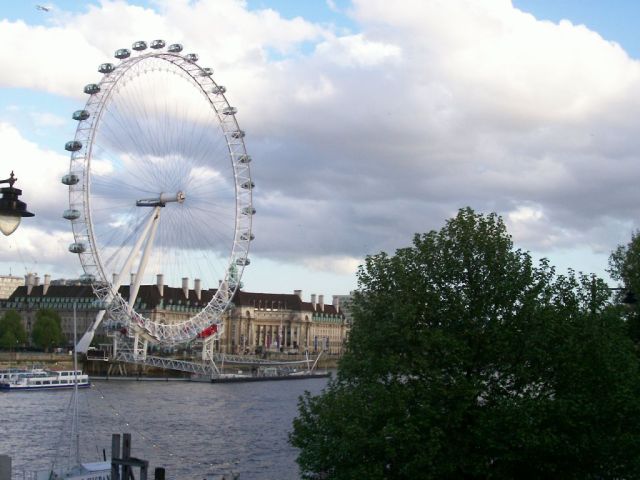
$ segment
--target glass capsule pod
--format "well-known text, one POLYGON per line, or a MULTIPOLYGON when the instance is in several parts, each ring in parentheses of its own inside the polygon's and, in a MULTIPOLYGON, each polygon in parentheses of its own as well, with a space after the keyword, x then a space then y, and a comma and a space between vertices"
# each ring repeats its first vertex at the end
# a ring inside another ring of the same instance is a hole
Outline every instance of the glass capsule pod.
POLYGON ((119 59, 125 59, 129 57, 130 57, 131 53, 130 50, 126 49, 118 49, 115 53, 115 57, 119 59))
POLYGON ((241 130, 238 130, 231 133, 232 138, 236 139, 240 139, 244 137, 245 136, 245 132, 241 130))
POLYGON ((185 55, 185 59, 190 62, 197 62, 199 57, 198 56, 198 55, 194 53, 190 53, 190 54, 185 55))
POLYGON ((97 93, 100 92, 100 86, 96 84, 87 84, 84 88, 84 93, 92 95, 97 93))
POLYGON ((86 251, 86 245, 83 243, 79 242, 75 242, 71 244, 70 244, 68 250, 72 253, 78 253, 76 254, 82 253, 86 251))
POLYGON ((230 107, 225 107, 222 111, 223 114, 226 115, 233 115, 237 113, 237 108, 229 106, 230 107))
POLYGON ((147 47, 147 43, 144 41, 137 41, 133 43, 132 48, 134 50, 138 51, 142 51, 146 49, 147 47))
POLYGON ((242 209, 242 214, 247 215, 253 215, 256 213, 256 209, 253 207, 246 207, 242 209))
POLYGON ((72 117, 74 120, 81 121, 88 119, 90 115, 88 111, 86 110, 78 110, 74 112, 73 111, 72 117))
POLYGON ((158 39, 157 40, 153 40, 150 45, 150 48, 157 49, 164 48, 166 44, 164 40, 158 39))
POLYGON ((236 265, 242 266, 246 266, 250 264, 250 260, 247 258, 239 258, 235 260, 236 265))
POLYGON ((80 182, 79 181, 79 176, 75 174, 72 173, 64 175, 61 179, 61 183, 68 186, 75 185, 80 182))
POLYGON ((252 161, 252 157, 250 155, 244 154, 242 156, 241 154, 238 158, 239 163, 242 163, 246 164, 251 162, 252 161))
POLYGON ((104 63, 99 66, 98 70, 100 73, 107 74, 112 72, 116 69, 115 68, 114 64, 110 63, 104 63))
POLYGON ((216 95, 220 95, 225 93, 226 91, 226 87, 219 85, 217 85, 212 88, 211 92, 216 95))
POLYGON ((206 67, 202 69, 201 75, 204 76, 212 76, 213 74, 214 73, 212 68, 206 67))
POLYGON ((67 219, 68 220, 74 220, 79 218, 81 214, 79 210, 75 209, 68 209, 63 212, 63 218, 67 219))
POLYGON ((65 150, 72 152, 78 151, 82 148, 82 144, 81 142, 76 140, 71 140, 73 141, 68 141, 65 145, 65 150))
POLYGON ((174 53, 178 53, 182 51, 183 50, 183 46, 180 44, 172 44, 168 47, 168 51, 174 53))
POLYGON ((95 276, 91 274, 82 274, 80 277, 80 281, 83 283, 91 283, 95 281, 95 276))
POLYGON ((252 189, 255 187, 255 183, 252 181, 247 181, 241 184, 241 188, 246 189, 252 189))
POLYGON ((245 232, 246 233, 241 234, 240 239, 244 241, 251 241, 255 239, 255 238, 254 234, 245 232))

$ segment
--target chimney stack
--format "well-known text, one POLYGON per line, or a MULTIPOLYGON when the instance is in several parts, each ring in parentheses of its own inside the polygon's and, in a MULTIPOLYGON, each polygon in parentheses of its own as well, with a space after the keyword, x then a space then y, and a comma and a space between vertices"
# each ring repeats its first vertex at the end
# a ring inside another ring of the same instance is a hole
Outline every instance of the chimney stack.
POLYGON ((194 279, 194 288, 198 301, 202 300, 201 299, 201 281, 199 278, 195 278, 197 279, 194 279))
POLYGON ((46 295, 50 285, 50 281, 51 277, 49 274, 45 274, 44 276, 43 291, 43 295, 46 295))
POLYGON ((33 287, 33 274, 31 273, 27 273, 29 274, 25 275, 25 284, 27 288, 27 295, 30 295, 33 287))
POLYGON ((35 275, 34 280, 34 286, 39 286, 40 278, 38 275, 35 275))
POLYGON ((310 302, 312 305, 312 307, 315 311, 316 307, 316 294, 311 294, 310 298, 310 302))
POLYGON ((163 297, 164 287, 163 274, 157 274, 157 288, 160 296, 163 297))
POLYGON ((182 280, 182 288, 185 298, 188 299, 189 297, 189 281, 188 277, 183 277, 182 280))
POLYGON ((340 297, 335 295, 332 298, 332 303, 338 313, 340 312, 340 297))
POLYGON ((319 295, 318 298, 318 302, 320 311, 324 311, 324 295, 319 295))
POLYGON ((301 301, 302 299, 302 290, 294 290, 294 295, 297 295, 300 299, 301 301))

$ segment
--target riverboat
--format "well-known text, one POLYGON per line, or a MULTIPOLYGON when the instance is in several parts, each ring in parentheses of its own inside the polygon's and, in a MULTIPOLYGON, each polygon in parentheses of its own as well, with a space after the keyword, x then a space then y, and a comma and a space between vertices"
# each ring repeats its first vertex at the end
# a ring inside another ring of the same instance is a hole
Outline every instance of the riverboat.
POLYGON ((53 471, 37 472, 34 480, 111 480, 111 463, 106 461, 104 462, 81 463, 68 470, 53 471))
POLYGON ((18 374, 22 373, 26 373, 29 371, 28 370, 20 368, 10 368, 6 369, 0 369, 0 382, 7 381, 11 379, 16 377, 18 374))
POLYGON ((37 390, 60 389, 73 389, 77 385, 78 388, 85 388, 90 386, 89 377, 80 370, 69 370, 57 371, 38 369, 11 374, 5 379, 0 381, 0 391, 18 391, 37 390))

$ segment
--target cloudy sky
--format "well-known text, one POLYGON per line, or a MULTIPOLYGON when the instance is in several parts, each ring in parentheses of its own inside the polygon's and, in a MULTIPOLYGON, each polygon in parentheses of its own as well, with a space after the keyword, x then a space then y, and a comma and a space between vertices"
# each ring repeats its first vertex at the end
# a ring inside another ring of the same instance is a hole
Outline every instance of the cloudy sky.
POLYGON ((14 170, 34 218, 26 219, 13 236, 0 238, 0 274, 51 273, 54 278, 79 276, 80 262, 66 250, 73 238, 68 222, 59 216, 68 204, 68 192, 59 179, 70 167, 64 143, 74 137, 76 124, 69 116, 86 102, 83 85, 100 80, 97 65, 113 60, 113 52, 138 40, 164 39, 198 53, 201 65, 214 67, 214 79, 227 87, 227 98, 235 107, 252 157, 255 215, 251 262, 243 278, 246 290, 289 293, 296 289, 326 295, 347 293, 356 286, 355 272, 365 255, 409 245, 413 234, 438 228, 462 206, 485 212, 496 211, 505 218, 517 246, 549 259, 559 267, 604 274, 609 252, 639 227, 640 153, 640 53, 636 23, 640 7, 628 1, 544 0, 319 0, 299 2, 280 0, 181 0, 80 2, 71 0, 44 3, 50 11, 37 10, 35 2, 3 2, 0 8, 0 144, 2 148, 0 178, 14 170))

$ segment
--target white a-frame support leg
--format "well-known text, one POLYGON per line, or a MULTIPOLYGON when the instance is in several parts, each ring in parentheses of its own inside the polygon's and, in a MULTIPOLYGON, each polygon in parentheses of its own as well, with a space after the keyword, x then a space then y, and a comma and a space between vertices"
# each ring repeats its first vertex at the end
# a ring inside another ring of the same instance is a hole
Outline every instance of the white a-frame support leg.
MULTIPOLYGON (((133 263, 139 252, 145 240, 149 238, 149 232, 153 225, 157 225, 157 219, 160 207, 155 207, 144 228, 137 240, 120 272, 114 281, 111 289, 104 301, 110 303, 118 292, 123 281, 131 270, 133 263)), ((84 334, 76 346, 77 351, 81 353, 86 353, 95 334, 96 330, 100 324, 107 310, 100 310, 97 314, 95 319, 91 326, 84 334)), ((115 357, 117 347, 114 344, 114 355, 115 357)))
MULTIPOLYGON (((135 278, 134 284, 131 286, 128 306, 131 313, 135 303, 144 274, 153 245, 158 228, 161 206, 155 206, 152 215, 152 221, 151 228, 135 278)), ((133 353, 135 359, 146 359, 148 341, 146 338, 140 339, 139 332, 135 331, 133 353)))

